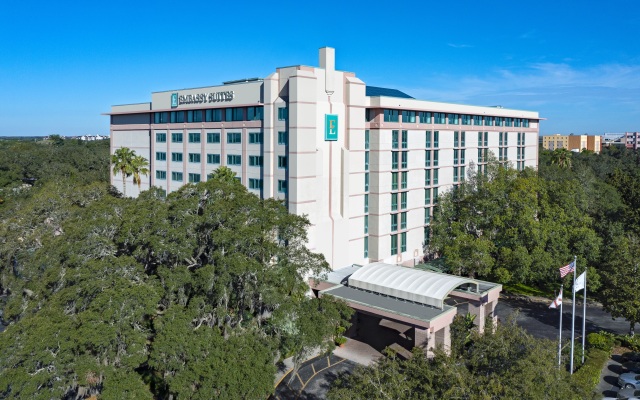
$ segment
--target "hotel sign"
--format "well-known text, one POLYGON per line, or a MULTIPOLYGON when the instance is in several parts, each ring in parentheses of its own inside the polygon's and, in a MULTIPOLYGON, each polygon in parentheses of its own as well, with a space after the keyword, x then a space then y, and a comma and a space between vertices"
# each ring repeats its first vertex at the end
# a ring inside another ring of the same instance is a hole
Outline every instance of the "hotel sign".
POLYGON ((325 141, 338 141, 338 115, 332 114, 325 114, 325 141))
POLYGON ((171 108, 175 108, 180 105, 189 104, 197 104, 221 102, 225 102, 232 101, 235 96, 234 91, 219 91, 221 92, 198 93, 196 94, 180 95, 177 93, 171 93, 171 108))

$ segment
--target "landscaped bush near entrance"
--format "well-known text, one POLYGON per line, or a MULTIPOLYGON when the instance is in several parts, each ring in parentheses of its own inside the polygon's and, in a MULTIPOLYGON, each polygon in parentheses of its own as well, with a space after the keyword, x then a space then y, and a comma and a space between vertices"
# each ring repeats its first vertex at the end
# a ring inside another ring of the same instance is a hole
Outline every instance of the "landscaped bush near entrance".
POLYGON ((602 369, 610 356, 610 352, 608 351, 597 348, 592 348, 587 352, 585 363, 571 376, 573 383, 577 386, 578 391, 586 395, 593 392, 599 382, 602 369))
POLYGON ((598 333, 591 333, 587 335, 587 341, 589 348, 593 348, 603 350, 610 352, 614 348, 616 336, 613 334, 606 332, 600 332, 598 333))

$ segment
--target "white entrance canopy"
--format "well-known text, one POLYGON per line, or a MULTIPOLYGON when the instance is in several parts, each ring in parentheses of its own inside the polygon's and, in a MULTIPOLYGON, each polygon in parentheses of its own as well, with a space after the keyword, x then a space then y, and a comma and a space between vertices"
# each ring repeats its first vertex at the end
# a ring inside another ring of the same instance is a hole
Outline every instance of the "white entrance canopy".
POLYGON ((349 277, 349 286, 419 303, 430 305, 442 309, 444 305, 444 301, 451 291, 463 285, 475 285, 475 292, 478 292, 478 282, 474 280, 457 276, 403 267, 382 263, 374 263, 360 268, 349 277))

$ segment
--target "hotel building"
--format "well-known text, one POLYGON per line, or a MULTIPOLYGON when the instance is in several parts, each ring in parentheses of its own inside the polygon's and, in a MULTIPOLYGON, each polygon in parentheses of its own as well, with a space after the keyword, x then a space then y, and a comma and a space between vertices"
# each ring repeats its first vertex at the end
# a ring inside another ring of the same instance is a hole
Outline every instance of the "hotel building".
MULTIPOLYGON (((411 263, 422 255, 434 206, 439 195, 464 179, 470 168, 483 169, 491 152, 501 161, 510 162, 514 168, 537 167, 539 116, 537 112, 417 100, 398 90, 368 86, 353 73, 335 70, 334 48, 321 48, 318 67, 298 66, 279 68, 267 77, 228 82, 219 86, 154 92, 149 103, 113 106, 110 113, 111 153, 121 147, 128 147, 149 160, 151 175, 143 178, 142 187, 158 186, 169 193, 186 184, 206 180, 207 175, 222 165, 229 167, 250 191, 263 198, 273 197, 284 200, 290 212, 307 215, 312 224, 309 230, 309 248, 323 254, 333 269, 349 265, 382 262, 394 264, 411 263)), ((122 191, 122 178, 111 176, 111 183, 122 191)), ((128 194, 138 194, 129 178, 126 190, 128 194)))

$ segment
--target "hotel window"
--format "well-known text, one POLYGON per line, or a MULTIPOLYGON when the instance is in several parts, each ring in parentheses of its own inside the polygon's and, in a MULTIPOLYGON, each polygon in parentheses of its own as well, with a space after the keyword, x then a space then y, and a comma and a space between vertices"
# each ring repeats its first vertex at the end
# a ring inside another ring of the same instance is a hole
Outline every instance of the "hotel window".
POLYGON ((198 153, 189 153, 189 162, 192 163, 200 163, 201 159, 201 155, 198 153))
POLYGON ((438 185, 439 177, 439 169, 434 169, 432 170, 433 178, 433 185, 438 185))
POLYGON ((252 144, 262 144, 263 140, 263 133, 261 132, 253 132, 249 133, 249 143, 252 144))
POLYGON ((370 147, 370 132, 369 130, 365 130, 365 134, 364 141, 365 139, 364 147, 365 149, 369 149, 370 147))
POLYGON ((278 192, 281 193, 287 193, 287 181, 285 180, 278 180, 278 192))
POLYGON ((369 217, 370 216, 366 215, 364 217, 364 234, 368 234, 369 228, 368 230, 369 221, 369 217))
POLYGON ((408 140, 408 132, 407 130, 403 130, 402 133, 402 140, 401 145, 403 149, 405 149, 407 148, 408 140))
POLYGON ((285 169, 287 168, 287 157, 285 156, 278 156, 278 168, 285 169))
POLYGON ((205 111, 205 121, 208 122, 221 122, 222 120, 222 109, 209 109, 205 111))
POLYGON ((463 131, 461 132, 460 133, 460 147, 465 147, 466 143, 466 133, 467 132, 463 131))
POLYGON ((170 114, 170 122, 173 123, 183 123, 184 121, 184 112, 182 111, 172 111, 170 114))
POLYGON ((433 202, 434 204, 437 203, 438 199, 438 189, 439 188, 435 187, 433 189, 433 202))
POLYGON ((249 156, 249 166, 262 166, 263 164, 263 158, 262 156, 258 156, 252 155, 254 156, 249 156))
POLYGON ((365 187, 365 192, 368 192, 369 190, 369 174, 370 173, 366 172, 364 177, 365 179, 365 183, 364 181, 365 187))
POLYGON ((483 149, 479 148, 478 151, 478 163, 480 163, 484 162, 483 155, 483 149))
POLYGON ((404 232, 400 234, 401 240, 401 247, 400 251, 404 253, 407 249, 407 234, 408 233, 404 232))
POLYGON ((484 132, 484 145, 485 147, 488 146, 488 132, 484 132))
POLYGON ((258 190, 263 188, 263 180, 261 179, 253 178, 249 178, 249 189, 254 189, 258 190))
POLYGON ((425 167, 430 167, 431 165, 431 152, 430 150, 426 150, 425 153, 425 167))
POLYGON ((421 123, 425 123, 430 124, 431 122, 431 112, 419 112, 419 122, 421 123))
POLYGON ((391 221, 391 231, 394 232, 398 230, 398 214, 392 214, 390 215, 391 221))
POLYGON ((433 166, 438 166, 439 164, 439 150, 434 150, 433 153, 433 166))
POLYGON ((459 133, 458 131, 454 131, 454 147, 459 147, 459 133))
POLYGON ((182 182, 183 180, 183 173, 181 172, 172 172, 172 180, 175 181, 182 182))
POLYGON ((188 136, 189 143, 200 143, 201 141, 201 134, 199 133, 189 133, 188 136))
POLYGON ((286 121, 288 118, 288 108, 286 107, 279 107, 278 110, 278 120, 282 121, 286 121))
POLYGON ((166 180, 166 171, 158 170, 156 172, 156 179, 162 180, 166 180))
POLYGON ((465 153, 466 153, 465 149, 461 149, 460 152, 460 164, 465 164, 465 153))
POLYGON ((517 170, 521 171, 524 170, 525 166, 524 167, 524 162, 522 161, 518 161, 517 164, 517 170))
POLYGON ((415 111, 402 111, 402 122, 405 123, 415 123, 415 119, 416 115, 415 111))
POLYGON ((210 164, 220 164, 220 154, 207 154, 207 163, 210 164))
POLYGON ((459 115, 457 114, 448 114, 448 124, 458 125, 459 123, 459 115))
POLYGON ((430 131, 426 131, 425 134, 425 147, 427 148, 431 148, 432 134, 432 132, 430 131))
POLYGON ((166 138, 166 133, 156 133, 156 142, 159 143, 166 143, 167 137, 166 138))
POLYGON ((288 135, 286 131, 282 131, 278 132, 278 144, 281 145, 287 145, 288 143, 288 135))
POLYGON ((454 167, 453 170, 453 182, 456 183, 459 181, 459 171, 458 167, 454 167))
POLYGON ((504 122, 504 126, 507 127, 512 127, 513 125, 513 118, 509 117, 505 117, 504 122))
POLYGON ((407 204, 408 192, 403 192, 399 195, 401 195, 400 208, 403 210, 407 208, 407 204))
POLYGON ((391 211, 397 211, 398 209, 398 193, 391 193, 391 211))
POLYGON ((399 114, 398 110, 391 110, 385 109, 384 112, 384 122, 398 122, 399 120, 399 114))
POLYGON ((467 167, 463 166, 458 167, 460 168, 460 181, 463 181, 465 178, 465 172, 466 168, 467 167))
POLYGON ((522 127, 529 128, 530 126, 529 122, 530 123, 529 119, 523 119, 522 122, 523 122, 522 127))
POLYGON ((365 163, 364 167, 365 171, 368 171, 369 169, 370 158, 370 154, 369 152, 365 152, 364 157, 365 155, 365 163))
POLYGON ((372 109, 366 109, 365 112, 365 122, 369 122, 373 120, 375 117, 375 115, 372 109))
POLYGON ((457 165, 459 161, 459 151, 458 149, 454 149, 453 152, 454 157, 453 158, 454 165, 457 165))
POLYGON ((207 133, 207 143, 220 143, 220 133, 207 133))
POLYGON ((522 121, 523 120, 519 118, 515 118, 514 121, 514 127, 521 127, 522 121))
POLYGON ((429 169, 425 170, 425 186, 430 186, 431 184, 431 170, 427 170, 429 169))
POLYGON ((188 111, 187 112, 187 122, 202 122, 202 110, 190 110, 188 111))
POLYGON ((433 147, 435 148, 439 147, 439 131, 434 131, 433 142, 433 147))
POLYGON ((397 235, 392 235, 390 236, 391 240, 391 255, 397 255, 397 235))
POLYGON ((445 124, 446 122, 446 114, 444 113, 434 113, 434 123, 437 124, 445 124))
POLYGON ((399 147, 399 131, 397 130, 392 130, 392 148, 394 149, 398 149, 399 147))
POLYGON ((156 152, 156 160, 159 161, 166 161, 166 152, 156 152))
POLYGON ((190 183, 199 183, 201 179, 201 175, 199 174, 193 173, 189 173, 188 175, 188 179, 190 183))
POLYGON ((182 162, 183 160, 183 155, 184 154, 175 152, 173 153, 172 154, 172 161, 175 162, 182 162))
POLYGON ((424 224, 430 224, 431 218, 430 212, 430 208, 425 208, 424 211, 425 211, 424 220, 424 224))
POLYGON ((364 258, 368 258, 368 247, 369 242, 368 240, 368 236, 365 236, 364 239, 364 258))
POLYGON ((172 143, 182 143, 183 141, 183 134, 181 133, 173 133, 171 134, 172 138, 172 143))
POLYGON ((227 108, 225 111, 226 115, 225 117, 225 121, 243 121, 244 119, 244 109, 240 107, 237 107, 233 108, 227 108))
POLYGON ((227 165, 241 165, 241 155, 234 155, 231 154, 227 155, 227 165))
POLYGON ((523 146, 525 145, 525 141, 524 132, 518 132, 517 141, 517 145, 519 146, 523 146))
POLYGON ((407 187, 407 178, 408 172, 401 172, 401 187, 402 189, 406 189, 407 187))
POLYGON ((504 123, 504 118, 502 117, 495 117, 495 126, 502 127, 504 123))
POLYGON ((364 212, 367 213, 369 212, 369 196, 370 195, 366 194, 364 196, 364 212))
POLYGON ((474 115, 473 118, 473 125, 477 126, 481 126, 482 124, 482 116, 476 115, 474 115))
POLYGON ((258 120, 263 120, 263 107, 248 107, 247 110, 247 120, 251 121, 258 120))
POLYGON ((424 227, 424 245, 427 246, 428 246, 430 242, 430 238, 429 235, 430 231, 429 227, 424 227))
POLYGON ((461 121, 462 125, 471 125, 471 115, 462 115, 461 117, 461 121))
POLYGON ((392 169, 394 170, 398 169, 399 157, 399 153, 398 151, 394 151, 391 153, 392 157, 392 169))
POLYGON ((407 169, 408 167, 408 153, 407 151, 403 151, 401 154, 401 168, 403 169, 407 169))
POLYGON ((425 205, 427 205, 431 204, 431 189, 427 188, 426 190, 425 188, 425 196, 424 201, 425 205))
POLYGON ((398 173, 396 172, 392 172, 392 186, 391 190, 398 190, 398 173))
POLYGON ((241 143, 241 133, 237 132, 235 133, 227 133, 227 143, 230 144, 236 144, 241 143))
POLYGON ((494 117, 490 116, 485 116, 484 119, 484 125, 487 126, 493 126, 494 124, 494 117))
POLYGON ((407 228, 407 214, 408 213, 404 212, 400 214, 401 218, 400 219, 400 229, 403 230, 407 228))
POLYGON ((154 122, 155 124, 164 123, 168 123, 169 112, 157 112, 155 113, 154 114, 154 122))

